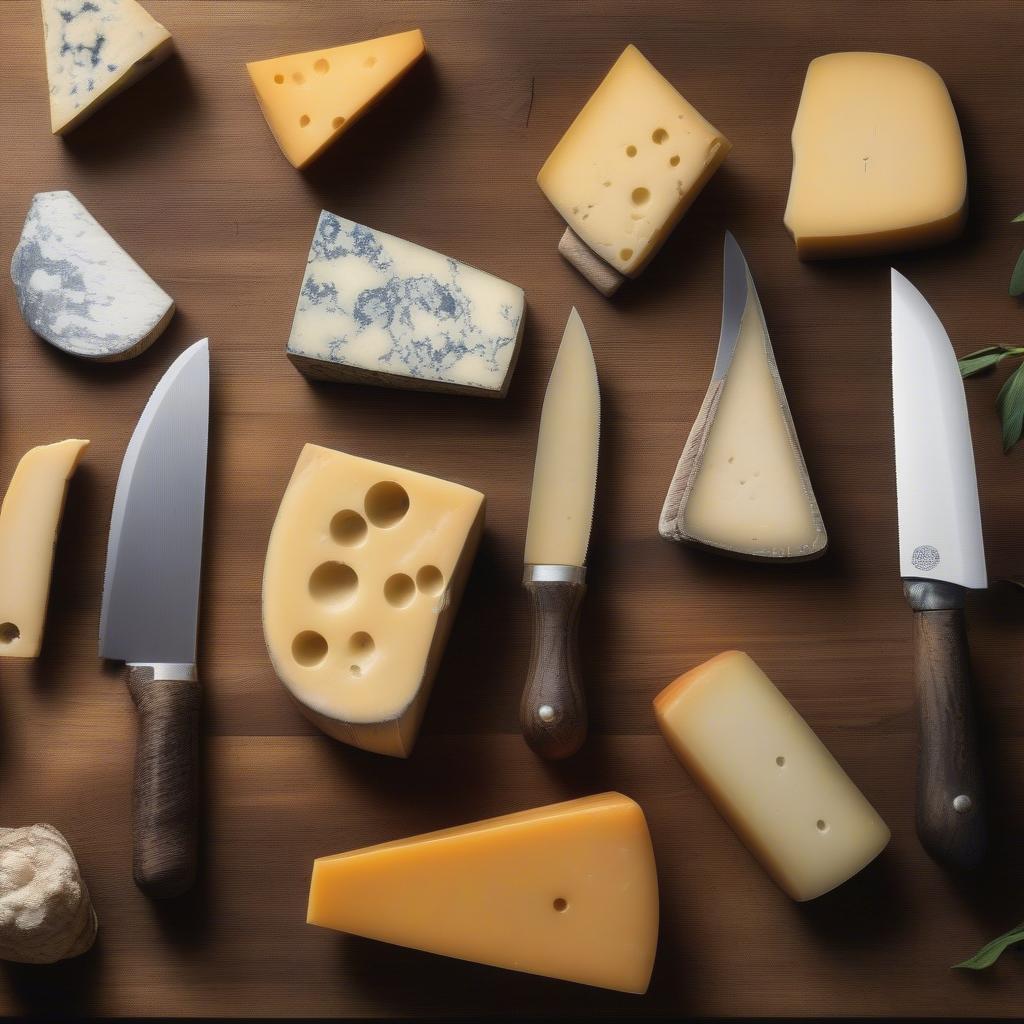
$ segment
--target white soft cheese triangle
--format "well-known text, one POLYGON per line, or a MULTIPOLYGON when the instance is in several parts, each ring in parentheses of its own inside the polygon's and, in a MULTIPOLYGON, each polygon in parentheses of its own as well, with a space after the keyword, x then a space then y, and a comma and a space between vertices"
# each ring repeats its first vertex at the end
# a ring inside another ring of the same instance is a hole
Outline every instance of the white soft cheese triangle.
POLYGON ((156 284, 69 191, 39 193, 33 198, 10 268, 19 307, 29 328, 52 345, 74 356, 99 361, 120 361, 142 353, 164 330, 176 310, 172 298, 156 284))
POLYGON ((667 495, 659 527, 663 537, 721 550, 736 556, 764 560, 805 560, 824 553, 827 536, 806 468, 754 284, 745 266, 746 296, 735 347, 723 368, 719 364, 687 441, 667 495))
POLYGON ((173 45, 170 33, 135 0, 41 0, 47 73, 49 88, 52 133, 65 134, 91 115, 101 106, 155 67, 170 54, 173 45))

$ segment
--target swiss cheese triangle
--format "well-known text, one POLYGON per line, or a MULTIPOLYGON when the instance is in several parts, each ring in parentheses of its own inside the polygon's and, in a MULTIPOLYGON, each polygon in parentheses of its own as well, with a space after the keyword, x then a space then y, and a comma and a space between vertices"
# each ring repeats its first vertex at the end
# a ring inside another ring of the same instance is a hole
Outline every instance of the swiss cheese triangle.
POLYGON ((62 135, 75 127, 113 97, 158 65, 172 50, 171 34, 135 0, 92 0, 70 3, 66 0, 41 0, 52 131, 62 135))
POLYGON ((643 811, 636 803, 619 793, 605 793, 320 859, 314 861, 307 921, 312 924, 465 960, 627 992, 642 993, 648 987, 658 937, 658 891, 653 851, 643 811))
POLYGON ((305 167, 318 156, 371 106, 392 88, 425 51, 422 31, 415 30, 337 47, 290 55, 249 63, 247 68, 263 113, 274 136, 287 159, 297 168, 305 167))

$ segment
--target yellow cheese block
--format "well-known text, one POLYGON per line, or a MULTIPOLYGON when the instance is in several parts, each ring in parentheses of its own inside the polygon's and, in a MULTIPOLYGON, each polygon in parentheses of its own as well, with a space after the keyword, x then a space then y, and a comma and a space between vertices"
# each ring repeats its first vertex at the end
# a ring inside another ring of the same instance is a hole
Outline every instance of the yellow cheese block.
POLYGON ((889 829, 797 711, 747 654, 730 650, 684 674, 659 694, 654 703, 657 721, 671 748, 775 881, 796 901, 810 900, 833 889, 861 870, 884 849, 890 838, 889 829))
POLYGON ((23 456, 16 469, 0 509, 0 657, 36 658, 41 650, 55 546, 63 511, 68 482, 90 441, 71 439, 54 444, 33 448, 23 456))
POLYGON ((912 58, 882 53, 850 52, 830 54, 814 59, 809 66, 792 134, 794 162, 789 198, 784 218, 802 259, 841 257, 901 250, 937 244, 958 235, 965 221, 967 188, 964 149, 955 111, 943 79, 929 66, 912 58))
POLYGON ((728 140, 693 108, 634 46, 629 44, 543 165, 537 180, 541 189, 579 238, 612 267, 630 278, 638 274, 659 248, 732 147, 728 140))
POLYGON ((268 546, 263 585, 263 626, 275 670, 303 712, 329 735, 364 749, 405 757, 411 750, 484 525, 484 495, 467 487, 313 445, 305 445, 284 495, 268 546))
POLYGON ((315 860, 313 868, 307 920, 312 924, 464 960, 632 993, 646 992, 656 951, 659 915, 657 876, 652 846, 643 812, 637 804, 619 793, 605 793, 315 860))
POLYGON ((246 64, 263 113, 281 149, 293 166, 301 168, 309 164, 396 84, 425 51, 423 32, 415 30, 332 48, 279 57, 246 64))

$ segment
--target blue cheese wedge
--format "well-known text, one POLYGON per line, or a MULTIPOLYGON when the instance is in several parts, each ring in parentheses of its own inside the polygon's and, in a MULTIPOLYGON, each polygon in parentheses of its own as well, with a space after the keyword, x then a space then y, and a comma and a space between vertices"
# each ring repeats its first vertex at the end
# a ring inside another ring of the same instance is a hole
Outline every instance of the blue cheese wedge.
POLYGON ((145 350, 165 329, 175 310, 174 302, 139 266, 90 214, 70 191, 57 191, 37 194, 32 200, 20 239, 12 257, 11 274, 21 312, 29 328, 52 345, 72 355, 96 361, 116 361, 130 358, 145 350))
POLYGON ((42 0, 44 40, 49 87, 52 133, 63 134, 74 128, 109 100, 155 67, 170 54, 173 45, 170 33, 135 0, 42 0))
POLYGON ((292 362, 310 378, 504 398, 518 355, 524 317, 523 289, 426 248, 323 211, 311 247, 287 350, 292 362))

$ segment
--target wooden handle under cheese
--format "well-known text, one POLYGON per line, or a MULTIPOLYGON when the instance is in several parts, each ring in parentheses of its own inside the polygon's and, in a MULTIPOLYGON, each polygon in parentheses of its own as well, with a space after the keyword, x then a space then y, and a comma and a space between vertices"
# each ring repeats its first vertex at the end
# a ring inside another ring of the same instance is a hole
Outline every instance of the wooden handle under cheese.
POLYGON ((583 582, 527 581, 523 584, 531 599, 533 611, 533 639, 530 663, 520 709, 521 725, 524 737, 535 752, 548 759, 561 759, 573 754, 583 745, 587 730, 587 713, 579 663, 578 626, 586 586, 583 582))
POLYGON ((129 675, 129 691, 138 710, 139 724, 133 794, 133 871, 136 884, 151 896, 164 898, 180 895, 189 889, 195 880, 197 866, 199 787, 198 783, 200 687, 196 680, 156 679, 150 666, 132 666, 129 675))

